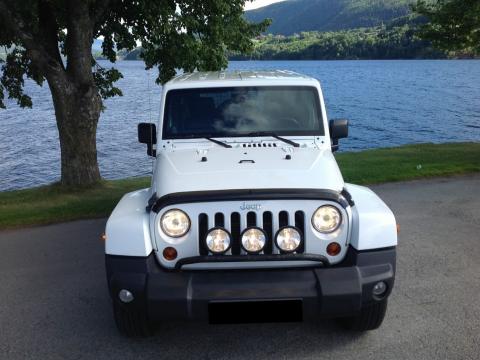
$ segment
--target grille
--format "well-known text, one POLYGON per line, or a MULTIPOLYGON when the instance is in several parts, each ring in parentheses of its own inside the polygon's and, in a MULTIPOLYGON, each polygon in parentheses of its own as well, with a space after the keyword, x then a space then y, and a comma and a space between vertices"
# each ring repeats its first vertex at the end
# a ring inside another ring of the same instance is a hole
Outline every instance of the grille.
POLYGON ((198 217, 198 231, 199 249, 200 255, 208 255, 209 253, 205 243, 205 239, 209 228, 209 221, 212 216, 214 220, 213 223, 215 227, 221 227, 229 231, 232 237, 231 255, 239 255, 242 253, 240 235, 244 229, 255 226, 261 228, 266 232, 267 240, 263 254, 279 254, 283 253, 274 245, 274 237, 278 229, 287 226, 295 226, 300 232, 304 240, 296 253, 304 253, 305 247, 305 215, 303 211, 299 210, 297 211, 282 211, 275 213, 269 211, 259 212, 249 211, 243 220, 239 212, 234 212, 227 214, 219 212, 213 214, 201 213, 198 217))

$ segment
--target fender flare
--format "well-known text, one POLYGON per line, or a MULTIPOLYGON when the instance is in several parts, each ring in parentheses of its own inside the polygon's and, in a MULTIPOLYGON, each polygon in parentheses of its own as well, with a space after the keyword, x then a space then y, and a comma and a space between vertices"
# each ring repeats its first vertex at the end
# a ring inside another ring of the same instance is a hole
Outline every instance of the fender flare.
POLYGON ((147 257, 153 250, 153 246, 150 234, 149 215, 146 210, 145 207, 151 194, 149 188, 125 194, 115 208, 109 218, 106 225, 106 232, 105 253, 108 255, 132 256, 147 257))
POLYGON ((395 217, 389 207, 370 189, 366 187, 350 184, 346 184, 346 189, 351 195, 356 205, 352 207, 353 225, 350 242, 351 246, 360 251, 397 246, 397 227, 395 217))

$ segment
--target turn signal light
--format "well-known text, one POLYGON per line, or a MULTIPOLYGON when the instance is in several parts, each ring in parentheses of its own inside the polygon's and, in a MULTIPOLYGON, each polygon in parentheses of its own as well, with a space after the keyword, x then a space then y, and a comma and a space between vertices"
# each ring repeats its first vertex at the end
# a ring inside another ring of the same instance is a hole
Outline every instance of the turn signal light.
POLYGON ((336 242, 333 242, 328 245, 326 250, 328 255, 333 256, 335 256, 339 254, 341 250, 341 245, 336 242))
POLYGON ((177 257, 177 252, 175 248, 171 247, 166 247, 163 251, 163 256, 166 260, 171 261, 176 259, 177 257))

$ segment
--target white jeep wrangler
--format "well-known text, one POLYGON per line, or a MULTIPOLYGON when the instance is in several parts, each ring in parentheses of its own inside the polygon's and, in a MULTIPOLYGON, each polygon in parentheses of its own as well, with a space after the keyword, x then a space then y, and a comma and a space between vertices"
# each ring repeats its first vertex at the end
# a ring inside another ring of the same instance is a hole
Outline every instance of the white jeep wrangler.
POLYGON ((338 139, 348 136, 348 123, 345 119, 328 121, 320 85, 318 80, 287 71, 257 72, 234 72, 183 73, 163 86, 160 127, 144 122, 138 126, 139 142, 147 144, 149 155, 156 158, 151 187, 124 195, 106 224, 106 264, 108 284, 113 303, 115 320, 120 331, 129 336, 145 336, 150 334, 155 323, 167 320, 207 320, 211 322, 298 321, 329 317, 340 318, 349 328, 362 331, 378 328, 384 317, 395 274, 397 231, 394 215, 381 199, 368 188, 345 183, 332 153, 338 148, 338 139))

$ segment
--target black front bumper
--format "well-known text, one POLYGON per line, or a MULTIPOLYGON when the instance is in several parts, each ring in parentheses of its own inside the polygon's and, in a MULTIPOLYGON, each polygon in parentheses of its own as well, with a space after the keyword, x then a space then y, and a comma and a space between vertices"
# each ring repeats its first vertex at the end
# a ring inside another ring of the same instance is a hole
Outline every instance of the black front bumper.
POLYGON ((115 256, 106 255, 107 278, 112 299, 118 302, 118 292, 122 289, 127 289, 134 294, 135 300, 122 306, 138 307, 146 309, 151 320, 176 319, 205 320, 209 318, 209 308, 214 304, 229 304, 247 302, 254 306, 256 302, 263 307, 267 301, 299 304, 304 319, 320 317, 336 317, 353 315, 365 306, 388 297, 394 284, 396 253, 396 248, 390 248, 371 251, 358 251, 350 247, 346 257, 340 265, 304 268, 239 270, 186 271, 182 270, 169 271, 159 266, 153 254, 146 258, 115 256), (373 286, 380 281, 384 281, 388 287, 387 291, 381 299, 372 295, 373 286))

